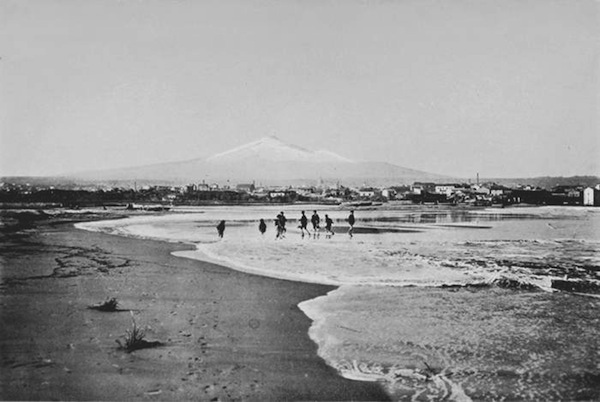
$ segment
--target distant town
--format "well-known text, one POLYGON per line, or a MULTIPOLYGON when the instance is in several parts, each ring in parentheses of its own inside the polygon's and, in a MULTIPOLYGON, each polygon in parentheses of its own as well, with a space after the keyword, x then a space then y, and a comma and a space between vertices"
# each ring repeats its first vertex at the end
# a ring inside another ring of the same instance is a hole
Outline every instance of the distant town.
POLYGON ((506 206, 518 204, 600 206, 600 185, 561 185, 550 188, 529 185, 505 186, 493 182, 471 183, 449 183, 415 182, 411 185, 401 185, 385 187, 354 187, 337 184, 326 184, 321 182, 313 186, 261 186, 254 183, 241 183, 234 185, 221 185, 214 183, 193 183, 182 186, 150 185, 120 187, 97 184, 75 185, 44 185, 25 182, 21 180, 7 181, 0 183, 0 208, 10 208, 26 206, 36 207, 65 207, 70 208, 122 206, 131 209, 166 210, 173 206, 187 206, 241 204, 306 203, 358 206, 372 206, 394 201, 419 204, 442 204, 476 206, 506 206))

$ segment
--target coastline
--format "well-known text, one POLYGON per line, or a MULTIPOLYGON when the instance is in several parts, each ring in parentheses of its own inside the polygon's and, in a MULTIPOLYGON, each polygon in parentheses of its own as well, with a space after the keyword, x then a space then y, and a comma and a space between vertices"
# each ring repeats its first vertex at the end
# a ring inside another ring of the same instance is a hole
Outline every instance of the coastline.
POLYGON ((287 281, 248 274, 206 262, 173 256, 172 252, 190 250, 191 246, 157 241, 127 238, 76 229, 72 222, 54 224, 50 221, 34 224, 32 228, 3 236, 1 363, 0 398, 6 400, 42 400, 57 399, 80 400, 190 400, 389 400, 379 384, 349 380, 342 377, 317 355, 317 347, 308 335, 311 322, 298 307, 299 303, 325 294, 335 287, 287 281), (117 342, 131 326, 131 315, 127 312, 103 313, 86 308, 115 296, 124 310, 132 309, 138 325, 146 329, 147 338, 165 343, 161 347, 136 351, 129 354, 117 349, 117 342))

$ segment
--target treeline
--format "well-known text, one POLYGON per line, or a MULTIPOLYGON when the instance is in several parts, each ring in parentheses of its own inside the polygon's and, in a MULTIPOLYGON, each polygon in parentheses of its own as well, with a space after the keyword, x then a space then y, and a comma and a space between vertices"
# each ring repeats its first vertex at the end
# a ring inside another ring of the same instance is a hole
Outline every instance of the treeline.
POLYGON ((521 185, 529 185, 543 189, 551 189, 560 186, 585 186, 593 187, 599 183, 600 183, 600 177, 589 175, 584 175, 580 176, 560 177, 552 176, 547 176, 528 178, 519 178, 511 179, 501 178, 487 179, 498 184, 514 187, 521 185))
POLYGON ((133 190, 111 190, 107 191, 101 190, 96 191, 49 189, 43 189, 43 190, 28 192, 13 191, 7 192, 0 192, 0 203, 47 203, 60 204, 66 207, 100 206, 114 204, 125 204, 135 202, 140 202, 140 195, 133 190))
POLYGON ((125 206, 129 204, 191 205, 224 204, 259 203, 288 203, 305 200, 293 191, 287 191, 276 197, 262 196, 255 196, 243 191, 224 190, 204 191, 199 191, 184 193, 172 190, 154 188, 145 190, 136 191, 132 189, 120 189, 89 191, 85 190, 45 189, 29 191, 12 190, 8 191, 0 191, 0 203, 5 205, 43 204, 73 208, 78 207, 107 206, 125 206))

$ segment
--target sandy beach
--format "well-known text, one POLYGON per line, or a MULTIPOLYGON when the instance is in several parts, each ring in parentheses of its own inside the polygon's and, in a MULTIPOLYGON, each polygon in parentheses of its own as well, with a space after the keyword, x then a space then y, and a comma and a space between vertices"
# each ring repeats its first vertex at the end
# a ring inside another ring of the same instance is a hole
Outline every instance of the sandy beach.
POLYGON ((1 236, 0 399, 8 400, 386 400, 387 396, 377 383, 352 381, 342 378, 317 355, 317 347, 308 337, 310 321, 297 307, 298 303, 324 294, 334 288, 249 275, 209 263, 171 256, 170 252, 192 248, 187 245, 125 238, 75 229, 72 222, 58 222, 53 218, 3 229, 1 236), (123 341, 126 331, 132 327, 132 314, 138 326, 144 329, 148 340, 162 342, 162 346, 128 353, 119 349, 116 340, 123 341), (120 312, 102 312, 87 308, 113 297, 118 299, 120 312))

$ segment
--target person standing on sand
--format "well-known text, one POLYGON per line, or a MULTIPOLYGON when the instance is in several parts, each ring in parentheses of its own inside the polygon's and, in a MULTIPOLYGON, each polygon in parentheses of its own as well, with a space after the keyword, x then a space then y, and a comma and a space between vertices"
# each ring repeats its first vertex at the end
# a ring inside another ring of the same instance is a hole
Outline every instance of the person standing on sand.
POLYGON ((262 236, 266 231, 267 227, 265 222, 264 219, 260 219, 259 228, 259 230, 262 236))
POLYGON ((335 234, 332 229, 333 220, 326 214, 325 216, 325 220, 326 226, 325 225, 326 233, 326 238, 330 238, 335 234))
POLYGON ((316 210, 314 210, 314 212, 311 218, 311 222, 313 227, 314 234, 314 238, 317 238, 319 228, 320 218, 316 210))
POLYGON ((351 238, 353 237, 353 227, 355 222, 354 211, 352 210, 351 209, 350 214, 347 219, 348 222, 350 227, 349 228, 348 233, 351 238))
POLYGON ((305 232, 306 230, 306 234, 310 235, 310 233, 308 229, 307 228, 308 219, 305 214, 305 211, 301 211, 300 225, 299 227, 301 230, 302 238, 304 238, 305 234, 304 230, 305 232))
POLYGON ((225 220, 222 220, 216 227, 218 232, 218 236, 221 238, 223 238, 223 236, 225 228, 225 220))

